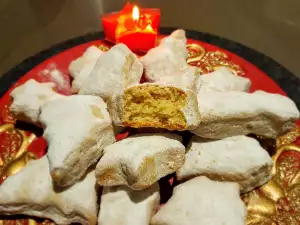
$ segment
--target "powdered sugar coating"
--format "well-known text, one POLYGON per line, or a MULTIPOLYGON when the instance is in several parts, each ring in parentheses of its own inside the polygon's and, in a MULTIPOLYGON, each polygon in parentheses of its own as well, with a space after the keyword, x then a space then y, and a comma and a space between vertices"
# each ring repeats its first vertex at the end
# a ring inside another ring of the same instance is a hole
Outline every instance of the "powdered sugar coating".
POLYGON ((109 187, 104 187, 103 190, 100 203, 100 209, 98 219, 98 224, 105 225, 148 225, 158 206, 160 201, 159 186, 157 182, 149 188, 139 191, 135 191, 130 188, 125 186, 109 187))
POLYGON ((10 111, 15 114, 18 119, 26 122, 31 123, 38 124, 39 120, 40 112, 41 114, 40 108, 47 102, 54 99, 61 98, 62 96, 54 91, 55 83, 40 83, 32 79, 31 79, 23 84, 15 88, 10 94, 13 100, 10 107, 10 111))
POLYGON ((53 188, 52 178, 49 173, 49 165, 47 157, 45 156, 40 159, 29 162, 20 172, 7 178, 0 186, 0 214, 9 215, 22 214, 44 218, 52 219, 57 224, 65 224, 78 223, 86 225, 92 225, 96 224, 97 214, 97 195, 95 187, 95 178, 92 172, 87 175, 84 179, 75 185, 61 192, 56 192, 53 188))
POLYGON ((139 82, 142 76, 143 71, 143 67, 142 65, 134 53, 131 52, 126 45, 122 44, 117 44, 99 58, 91 73, 84 82, 82 86, 79 91, 79 94, 92 95, 100 96, 102 98, 106 101, 117 91, 123 89, 129 85, 134 84, 139 82))
POLYGON ((173 71, 177 71, 184 68, 189 67, 186 61, 188 54, 186 47, 187 40, 185 34, 185 30, 176 30, 169 36, 161 40, 159 46, 149 50, 147 54, 140 59, 145 69, 146 75, 146 79, 149 81, 154 82, 158 81, 161 77, 166 76, 172 75, 173 71))
POLYGON ((115 141, 113 130, 110 117, 107 111, 107 106, 101 98, 94 96, 85 96, 75 95, 49 102, 42 107, 42 111, 40 119, 45 128, 44 135, 48 143, 48 151, 47 155, 50 163, 50 167, 52 178, 62 186, 66 186, 71 185, 82 177, 90 166, 96 163, 101 156, 104 148, 115 141))
POLYGON ((196 85, 200 76, 199 75, 198 68, 196 67, 189 66, 189 67, 176 71, 172 71, 172 74, 164 76, 159 77, 156 82, 157 83, 163 84, 166 85, 173 85, 184 89, 188 89, 193 91, 196 92, 196 85))
POLYGON ((239 188, 236 183, 220 182, 212 181, 205 177, 198 177, 179 185, 174 188, 172 197, 158 212, 152 219, 150 225, 193 225, 197 224, 214 225, 244 225, 246 222, 247 211, 243 202, 240 198, 239 188))
POLYGON ((69 66, 69 70, 70 74, 74 79, 72 83, 72 88, 75 89, 79 90, 80 89, 87 78, 91 73, 97 61, 105 52, 101 51, 98 47, 94 46, 89 46, 86 50, 83 54, 83 55, 76 59, 71 62, 69 66))
POLYGON ((269 155, 260 145, 256 139, 244 136, 236 136, 214 141, 212 140, 205 140, 194 136, 190 142, 185 158, 185 164, 177 171, 176 175, 179 180, 184 180, 198 176, 204 175, 209 177, 214 180, 223 181, 230 181, 239 183, 242 192, 247 192, 267 182, 271 177, 271 170, 273 165, 273 161, 269 155))
POLYGON ((237 91, 248 92, 251 85, 251 81, 248 78, 235 75, 227 68, 225 67, 221 67, 212 73, 201 75, 197 81, 197 92, 202 91, 202 92, 209 91, 218 91, 222 92, 229 91, 237 91))
POLYGON ((180 139, 177 135, 167 134, 144 134, 130 137, 115 143, 109 146, 104 149, 105 153, 97 165, 96 170, 96 179, 100 185, 107 186, 126 185, 137 190, 141 190, 149 187, 161 178, 174 172, 182 166, 184 162, 185 147, 180 143, 180 139))
POLYGON ((295 122, 300 116, 299 112, 294 102, 287 97, 277 94, 273 94, 262 91, 257 91, 253 93, 235 92, 199 92, 197 96, 199 109, 201 116, 201 122, 198 127, 194 130, 192 132, 199 136, 206 138, 219 139, 232 136, 240 135, 255 134, 271 138, 275 138, 291 129, 295 126, 295 122))

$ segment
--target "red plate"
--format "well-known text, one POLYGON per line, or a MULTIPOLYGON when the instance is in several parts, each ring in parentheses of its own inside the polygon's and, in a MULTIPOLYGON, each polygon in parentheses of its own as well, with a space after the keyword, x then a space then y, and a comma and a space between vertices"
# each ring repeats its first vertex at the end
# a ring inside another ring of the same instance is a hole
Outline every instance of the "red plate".
MULTIPOLYGON (((30 79, 35 79, 40 82, 57 82, 45 74, 45 70, 55 68, 62 72, 65 80, 64 85, 59 87, 57 91, 66 95, 71 95, 70 79, 68 68, 70 62, 80 56, 90 45, 96 45, 102 48, 109 45, 105 42, 100 40, 96 40, 71 48, 56 55, 46 60, 32 69, 17 81, 0 99, 0 167, 1 179, 4 179, 8 176, 15 173, 19 170, 30 160, 41 157, 45 153, 47 145, 45 141, 40 137, 36 138, 35 128, 31 127, 27 128, 21 128, 15 127, 15 120, 10 114, 8 108, 11 102, 9 95, 13 89, 30 79), (23 144, 27 141, 28 144, 23 144)), ((256 190, 243 197, 249 208, 248 224, 268 224, 264 222, 276 223, 285 221, 288 225, 295 221, 299 222, 300 214, 299 203, 300 205, 300 194, 295 195, 295 191, 299 191, 300 179, 300 148, 292 144, 298 140, 300 131, 295 130, 278 141, 277 152, 274 158, 276 162, 274 169, 275 173, 271 186, 275 182, 277 186, 270 192, 266 193, 265 189, 256 190), (270 193, 279 194, 278 190, 283 190, 280 198, 274 199, 270 193), (249 205, 251 198, 256 198, 262 200, 249 205), (264 211, 260 208, 263 206, 268 208, 264 211), (299 187, 294 191, 293 187, 299 187), (282 205, 288 205, 287 209, 282 205), (283 172, 286 176, 281 176, 283 172), (281 171, 281 175, 278 172, 281 171)), ((248 77, 252 82, 252 87, 250 91, 259 90, 286 95, 283 91, 274 81, 255 66, 238 56, 230 52, 215 46, 195 40, 188 40, 187 48, 190 54, 188 60, 190 64, 199 66, 202 73, 207 73, 221 66, 227 66, 238 75, 248 77)), ((172 184, 164 179, 160 183, 164 194, 162 198, 165 202, 170 195, 172 190, 170 187, 172 184)), ((18 221, 19 224, 28 224, 28 219, 18 221)), ((17 223, 17 221, 2 220, 3 223, 17 223)), ((127 133, 118 136, 119 139, 126 138, 127 133)), ((30 219, 31 224, 37 223, 30 219)))

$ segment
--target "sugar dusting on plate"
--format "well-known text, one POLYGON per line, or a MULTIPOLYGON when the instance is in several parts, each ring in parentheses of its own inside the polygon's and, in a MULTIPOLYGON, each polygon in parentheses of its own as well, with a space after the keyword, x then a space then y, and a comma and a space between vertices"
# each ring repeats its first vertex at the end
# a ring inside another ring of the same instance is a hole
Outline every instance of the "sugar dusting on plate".
POLYGON ((50 79, 48 80, 54 82, 57 86, 61 87, 61 88, 65 86, 66 83, 64 77, 63 78, 63 73, 59 70, 57 68, 55 64, 49 64, 47 68, 41 71, 41 75, 44 76, 46 76, 50 79))
POLYGON ((55 63, 49 63, 46 68, 40 71, 38 74, 39 77, 42 82, 52 82, 56 84, 56 90, 62 94, 70 94, 70 87, 69 80, 66 78, 68 77, 67 73, 64 72, 59 69, 55 63))
POLYGON ((46 75, 48 74, 50 75, 52 80, 58 85, 62 87, 65 85, 65 81, 63 77, 62 72, 56 69, 50 70, 47 69, 42 72, 46 75))

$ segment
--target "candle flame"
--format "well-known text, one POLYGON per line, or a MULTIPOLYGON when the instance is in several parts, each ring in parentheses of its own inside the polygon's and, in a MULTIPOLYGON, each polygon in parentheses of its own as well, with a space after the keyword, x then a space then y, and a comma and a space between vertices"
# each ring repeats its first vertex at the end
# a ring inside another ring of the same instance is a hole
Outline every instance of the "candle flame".
POLYGON ((134 6, 132 12, 132 17, 134 21, 138 21, 140 16, 139 8, 136 6, 134 6))

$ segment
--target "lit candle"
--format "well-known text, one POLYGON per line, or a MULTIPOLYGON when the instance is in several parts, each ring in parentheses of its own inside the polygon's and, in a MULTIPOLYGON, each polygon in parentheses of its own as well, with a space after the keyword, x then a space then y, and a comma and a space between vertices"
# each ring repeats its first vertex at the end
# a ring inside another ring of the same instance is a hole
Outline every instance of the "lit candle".
POLYGON ((115 43, 123 43, 127 45, 132 51, 137 52, 146 52, 150 49, 156 46, 160 20, 160 9, 143 9, 139 10, 138 6, 134 6, 129 3, 128 2, 120 13, 114 13, 102 16, 102 22, 106 40, 115 43))
POLYGON ((132 12, 132 17, 134 22, 137 23, 138 22, 140 17, 140 13, 138 7, 136 6, 134 6, 132 12))

